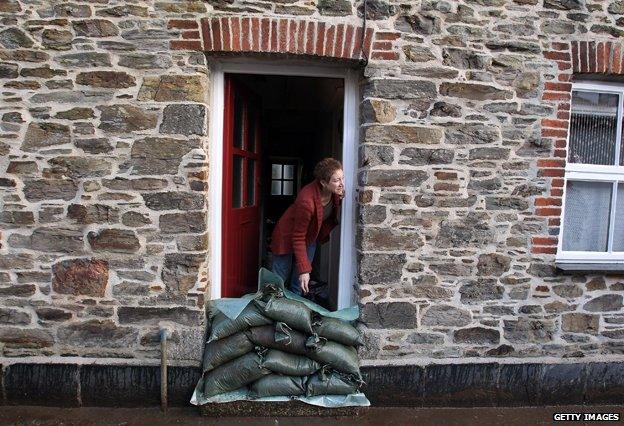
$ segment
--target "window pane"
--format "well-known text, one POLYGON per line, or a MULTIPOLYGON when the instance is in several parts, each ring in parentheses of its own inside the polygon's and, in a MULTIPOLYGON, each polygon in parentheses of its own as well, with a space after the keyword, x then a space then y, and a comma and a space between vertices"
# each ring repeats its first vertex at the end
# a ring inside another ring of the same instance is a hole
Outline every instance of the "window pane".
POLYGON ((248 108, 248 143, 247 150, 250 151, 255 152, 256 148, 256 111, 252 108, 248 108))
POLYGON ((570 154, 569 159, 570 163, 610 165, 615 165, 615 150, 616 144, 615 140, 617 121, 618 95, 604 93, 580 91, 573 91, 572 97, 570 131, 570 154))
POLYGON ((284 181, 283 184, 284 189, 283 194, 284 195, 293 195, 293 181, 284 181))
POLYGON ((292 165, 284 165, 284 179, 294 179, 294 166, 292 165))
POLYGON ((233 159, 232 187, 232 208, 238 208, 242 206, 242 191, 243 183, 242 179, 243 175, 243 161, 242 157, 234 156, 233 159))
POLYGON ((589 251, 606 252, 608 239, 609 216, 613 183, 574 181, 567 181, 564 221, 563 250, 568 251, 589 251))
POLYGON ((272 179, 281 179, 282 177, 282 165, 278 164, 273 164, 272 167, 272 179))
POLYGON ((251 206, 255 205, 255 160, 251 159, 248 159, 247 182, 247 196, 246 205, 251 206))
POLYGON ((615 216, 614 232, 613 247, 613 251, 624 251, 624 184, 620 183, 617 187, 617 196, 615 216))
POLYGON ((234 147, 243 149, 243 130, 244 122, 243 118, 244 112, 244 104, 242 100, 239 96, 235 95, 234 98, 234 120, 233 124, 234 128, 234 147))
POLYGON ((271 186, 271 195, 281 195, 281 181, 277 180, 273 180, 271 186))

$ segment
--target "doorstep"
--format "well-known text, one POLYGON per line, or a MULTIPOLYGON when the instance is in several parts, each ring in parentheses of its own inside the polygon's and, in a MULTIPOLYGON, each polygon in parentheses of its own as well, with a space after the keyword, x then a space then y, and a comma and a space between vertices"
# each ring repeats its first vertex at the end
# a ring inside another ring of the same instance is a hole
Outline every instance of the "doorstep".
POLYGON ((328 408, 310 405, 299 401, 294 400, 286 402, 269 402, 237 401, 225 403, 215 403, 205 404, 198 407, 201 415, 209 417, 246 417, 250 416, 259 417, 329 417, 342 416, 355 417, 363 414, 369 407, 350 407, 328 408))

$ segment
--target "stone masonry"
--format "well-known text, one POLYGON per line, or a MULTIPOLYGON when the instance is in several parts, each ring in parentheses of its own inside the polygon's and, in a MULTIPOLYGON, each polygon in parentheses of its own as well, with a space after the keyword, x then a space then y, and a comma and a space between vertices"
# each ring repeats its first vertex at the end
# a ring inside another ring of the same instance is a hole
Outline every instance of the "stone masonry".
POLYGON ((361 44, 363 3, 344 0, 71 1, 0 1, 0 83, 3 89, 0 116, 0 357, 158 358, 158 326, 172 326, 180 360, 198 361, 205 324, 204 305, 209 294, 208 247, 207 216, 210 56, 222 54, 338 62, 353 67, 362 49, 369 60, 362 72, 358 185, 358 281, 366 346, 359 352, 367 365, 447 359, 620 358, 624 350, 624 271, 620 274, 563 274, 554 265, 562 193, 571 82, 580 74, 623 77, 624 1, 585 0, 368 0, 363 49, 361 44))
POLYGON ((198 360, 202 351, 208 249, 206 192, 207 188, 206 130, 209 70, 203 53, 169 50, 169 41, 178 37, 181 29, 169 27, 167 19, 189 13, 205 13, 208 7, 202 3, 170 2, 28 2, 6 1, 0 3, 0 72, 2 92, 0 159, 2 202, 0 217, 0 357, 22 357, 32 355, 114 358, 159 358, 159 326, 173 328, 174 357, 184 360, 198 360))

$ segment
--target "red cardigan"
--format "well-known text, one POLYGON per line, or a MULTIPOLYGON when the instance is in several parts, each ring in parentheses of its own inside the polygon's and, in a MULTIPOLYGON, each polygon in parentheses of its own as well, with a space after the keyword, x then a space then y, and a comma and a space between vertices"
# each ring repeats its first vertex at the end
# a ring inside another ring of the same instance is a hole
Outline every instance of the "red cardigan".
POLYGON ((300 274, 311 272, 312 268, 307 256, 307 247, 316 241, 323 243, 328 242, 330 232, 338 223, 338 213, 341 201, 337 195, 332 195, 333 210, 326 220, 322 222, 323 212, 323 206, 321 200, 321 184, 316 180, 301 189, 295 201, 286 211, 279 220, 272 234, 271 250, 274 255, 282 255, 294 253, 296 266, 300 274))

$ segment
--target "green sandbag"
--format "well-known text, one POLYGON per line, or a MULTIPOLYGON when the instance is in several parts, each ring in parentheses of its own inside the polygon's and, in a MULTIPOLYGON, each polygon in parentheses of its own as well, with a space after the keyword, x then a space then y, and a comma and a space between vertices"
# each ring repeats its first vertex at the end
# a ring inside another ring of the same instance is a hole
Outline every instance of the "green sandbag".
POLYGON ((240 332, 222 339, 212 341, 206 344, 204 352, 203 365, 203 370, 206 371, 210 370, 229 361, 239 357, 249 352, 254 348, 254 344, 250 341, 244 332, 240 332))
POLYGON ((346 321, 343 321, 335 318, 327 317, 321 317, 313 323, 314 332, 323 337, 348 346, 359 346, 363 344, 363 340, 360 332, 346 321))
POLYGON ((263 397, 280 396, 300 396, 306 394, 306 377, 302 377, 272 374, 263 377, 254 382, 250 386, 250 395, 257 398, 263 397))
POLYGON ((306 306, 300 302, 282 297, 271 297, 264 307, 264 314, 275 321, 283 322, 292 328, 308 334, 312 334, 312 311, 306 306))
POLYGON ((306 396, 309 397, 321 395, 349 395, 357 392, 359 387, 358 383, 342 375, 334 373, 324 374, 320 372, 310 377, 307 383, 306 396))
POLYGON ((336 370, 343 373, 350 374, 360 377, 359 364, 356 350, 352 347, 343 345, 332 341, 327 341, 311 349, 308 355, 311 358, 317 361, 323 365, 329 365, 336 370))
POLYGON ((305 345, 306 336, 296 331, 284 329, 275 331, 280 326, 279 322, 278 324, 257 327, 253 327, 246 331, 247 338, 256 345, 268 348, 276 349, 293 354, 304 355, 309 353, 305 345))
POLYGON ((235 320, 229 318, 221 312, 217 312, 212 320, 211 327, 211 332, 209 341, 217 340, 248 329, 251 327, 266 325, 274 322, 262 314, 260 310, 253 303, 249 303, 238 316, 235 320))
POLYGON ((291 376, 307 376, 316 372, 321 366, 315 361, 305 356, 291 354, 274 349, 270 349, 265 356, 262 366, 272 371, 272 372, 291 376))
POLYGON ((266 284, 261 291, 262 296, 258 299, 257 297, 256 301, 261 301, 265 303, 269 301, 272 297, 276 297, 280 298, 285 296, 282 288, 274 284, 266 284))
POLYGON ((251 352, 224 364, 205 374, 204 381, 204 397, 208 398, 212 396, 235 390, 241 387, 253 382, 266 375, 270 374, 270 371, 261 366, 261 356, 254 352, 251 352))

